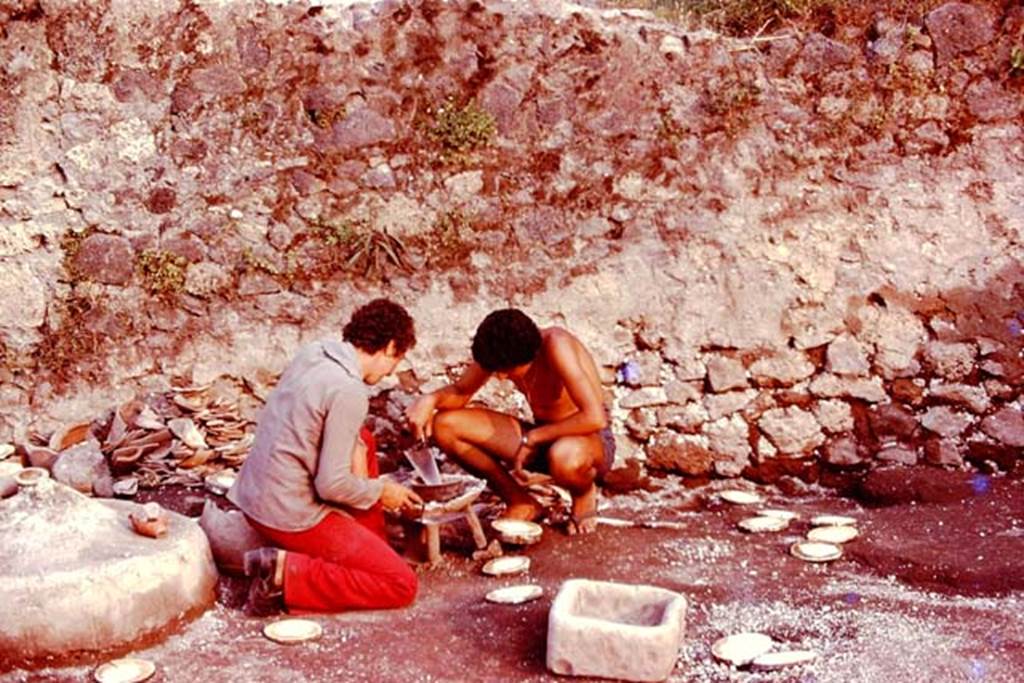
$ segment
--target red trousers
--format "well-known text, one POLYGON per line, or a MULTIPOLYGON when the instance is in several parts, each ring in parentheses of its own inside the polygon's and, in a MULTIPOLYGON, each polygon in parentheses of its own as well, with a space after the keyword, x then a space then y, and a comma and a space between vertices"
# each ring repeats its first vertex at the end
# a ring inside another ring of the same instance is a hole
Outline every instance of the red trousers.
MULTIPOLYGON (((353 609, 375 609, 405 607, 413 602, 417 591, 417 578, 411 567, 387 544, 383 511, 379 502, 367 511, 352 510, 352 518, 332 512, 315 526, 305 531, 291 532, 269 528, 250 519, 254 527, 273 545, 286 551, 284 578, 284 601, 287 609, 300 611, 335 612, 353 609)), ((375 479, 379 473, 375 443, 372 434, 364 428, 361 435, 367 446, 368 475, 375 479)))

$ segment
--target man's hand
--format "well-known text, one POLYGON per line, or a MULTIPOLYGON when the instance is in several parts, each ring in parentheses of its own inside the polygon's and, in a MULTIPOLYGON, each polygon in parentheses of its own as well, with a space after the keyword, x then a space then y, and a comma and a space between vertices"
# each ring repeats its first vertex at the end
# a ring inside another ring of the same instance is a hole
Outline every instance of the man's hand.
POLYGON ((383 480, 383 486, 380 498, 380 502, 386 510, 394 512, 400 512, 407 509, 412 510, 422 507, 424 503, 420 496, 410 489, 404 486, 388 480, 383 480))
POLYGON ((437 396, 434 394, 427 394, 415 400, 406 410, 406 415, 412 428, 415 437, 419 440, 426 440, 432 436, 432 419, 436 410, 437 396))

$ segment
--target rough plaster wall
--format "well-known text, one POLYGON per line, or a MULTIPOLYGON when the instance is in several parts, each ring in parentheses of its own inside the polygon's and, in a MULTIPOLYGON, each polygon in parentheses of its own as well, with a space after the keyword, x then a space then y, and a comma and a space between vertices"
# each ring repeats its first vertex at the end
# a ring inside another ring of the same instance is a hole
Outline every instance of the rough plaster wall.
POLYGON ((488 309, 509 304, 524 307, 543 324, 563 324, 580 336, 608 371, 631 358, 644 369, 638 387, 616 386, 616 423, 628 452, 659 444, 657 461, 671 469, 753 474, 766 462, 817 454, 833 464, 856 465, 892 444, 949 465, 972 453, 984 462, 1008 444, 981 426, 987 414, 1018 425, 1020 256, 1024 195, 1021 83, 1005 67, 1024 23, 1021 7, 1001 16, 987 6, 952 3, 932 12, 918 28, 879 19, 871 39, 814 34, 772 42, 760 52, 706 32, 689 33, 640 13, 606 12, 551 2, 255 3, 106 2, 0 2, 0 76, 7 96, 0 103, 0 335, 4 343, 0 438, 97 413, 111 403, 180 375, 201 383, 220 375, 269 381, 302 342, 336 333, 354 306, 381 292, 402 299, 417 318, 421 343, 410 357, 417 379, 428 384, 465 357, 471 332, 488 309), (318 221, 362 218, 406 242, 415 268, 371 283, 323 270, 318 221), (449 95, 476 102, 496 120, 497 136, 461 164, 445 164, 426 131, 433 110, 449 95), (74 323, 103 339, 79 380, 63 386, 37 368, 40 349, 68 330, 61 303, 73 295, 99 302, 74 323), (915 419, 939 403, 970 414, 971 429, 951 438, 917 427, 894 436, 885 431, 877 406, 896 399, 915 419), (183 290, 164 300, 147 294, 136 264, 144 250, 178 253, 188 262, 183 290), (428 255, 437 220, 457 210, 471 226, 459 235, 466 260, 440 265, 428 255), (287 281, 252 265, 254 258, 304 275, 287 281), (63 239, 87 234, 69 270, 63 239), (822 416, 824 403, 843 416, 836 428, 822 416))

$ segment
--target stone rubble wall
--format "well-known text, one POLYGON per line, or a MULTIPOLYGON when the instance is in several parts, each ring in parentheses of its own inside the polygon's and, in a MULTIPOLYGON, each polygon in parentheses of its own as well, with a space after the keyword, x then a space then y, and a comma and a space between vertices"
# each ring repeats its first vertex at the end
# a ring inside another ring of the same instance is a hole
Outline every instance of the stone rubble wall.
MULTIPOLYGON (((201 384, 225 376, 249 388, 269 386, 301 342, 336 334, 353 307, 381 293, 403 301, 417 320, 420 340, 389 410, 393 419, 417 388, 434 388, 465 360, 474 327, 492 307, 521 306, 543 325, 564 325, 587 344, 604 370, 622 454, 693 476, 812 476, 823 464, 841 469, 882 462, 1011 467, 1024 440, 1020 407, 1024 205, 1024 78, 1011 67, 1024 30, 1024 8, 949 2, 910 24, 881 16, 870 27, 783 37, 757 45, 663 23, 643 12, 593 9, 562 2, 235 2, 0 0, 0 411, 0 441, 96 415, 140 391, 165 388, 173 377, 201 384), (410 266, 365 278, 331 254, 337 230, 384 232, 404 244, 410 266), (474 104, 496 129, 485 145, 454 155, 439 142, 436 124, 445 101, 474 104)), ((487 390, 502 405, 512 400, 504 386, 487 390)))

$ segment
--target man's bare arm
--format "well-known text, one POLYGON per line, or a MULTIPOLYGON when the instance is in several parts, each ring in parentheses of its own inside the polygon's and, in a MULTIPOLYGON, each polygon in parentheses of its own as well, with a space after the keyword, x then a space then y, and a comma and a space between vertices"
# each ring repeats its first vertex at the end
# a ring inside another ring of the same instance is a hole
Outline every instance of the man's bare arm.
POLYGON ((595 369, 585 350, 568 332, 561 332, 553 336, 549 353, 554 367, 559 374, 573 403, 580 409, 563 420, 532 429, 527 436, 529 446, 552 441, 563 436, 592 434, 606 427, 608 422, 595 369), (590 363, 590 373, 585 363, 590 363))
POLYGON ((464 407, 489 378, 490 374, 475 362, 472 362, 456 381, 434 392, 420 397, 407 409, 406 414, 417 438, 427 438, 431 435, 433 414, 439 410, 448 410, 464 407))

